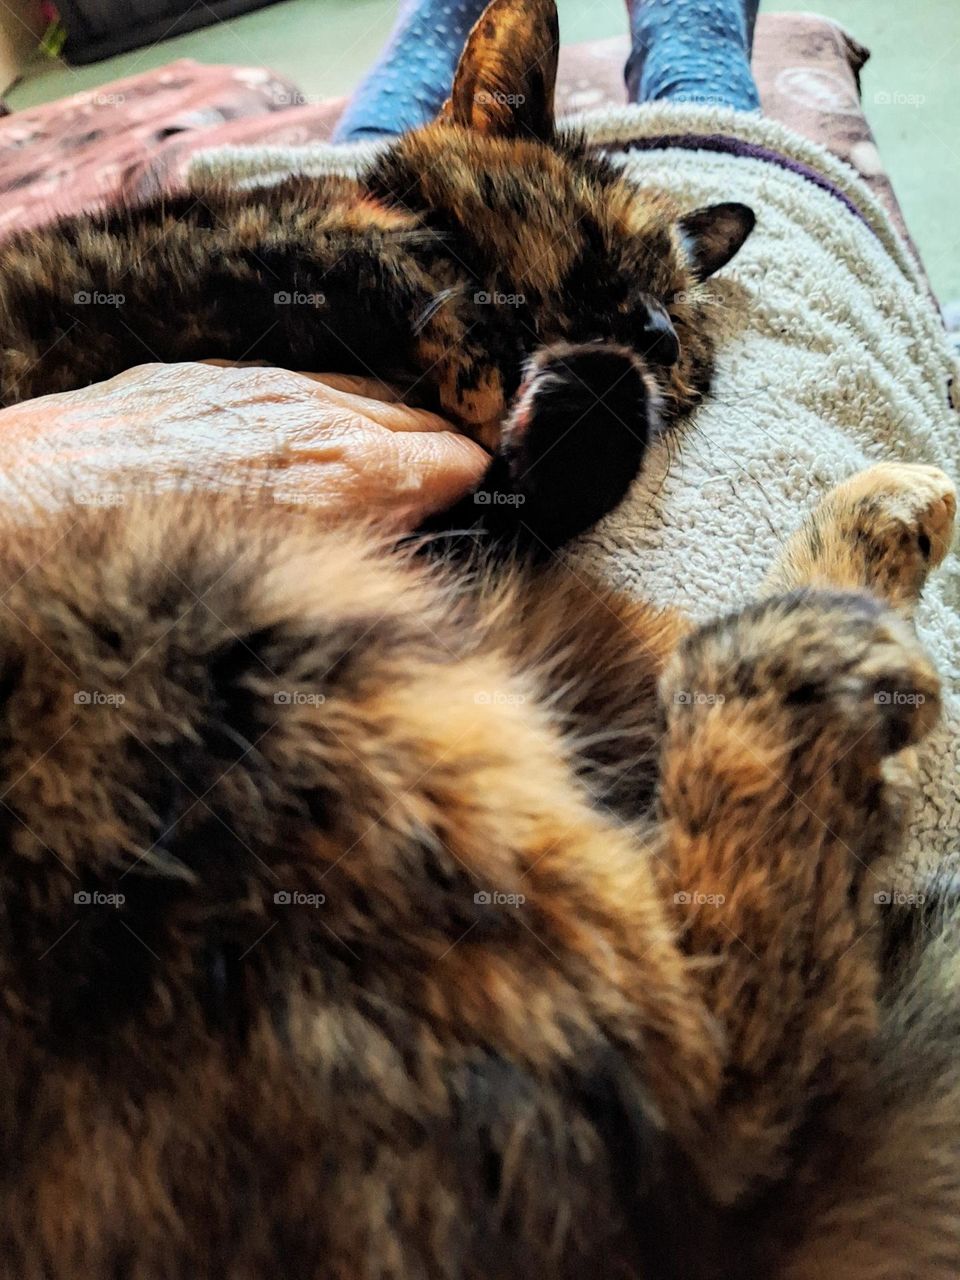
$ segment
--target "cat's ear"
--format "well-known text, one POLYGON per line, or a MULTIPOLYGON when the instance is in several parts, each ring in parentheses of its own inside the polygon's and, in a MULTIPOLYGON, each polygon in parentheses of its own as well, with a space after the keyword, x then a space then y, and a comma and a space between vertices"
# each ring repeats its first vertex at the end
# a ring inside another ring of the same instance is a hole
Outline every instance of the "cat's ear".
POLYGON ((681 217, 678 223, 681 238, 688 255, 690 268, 699 282, 707 279, 732 259, 742 246, 753 229, 756 221, 753 211, 746 205, 730 202, 703 207, 681 217))
POLYGON ((559 27, 555 0, 492 0, 470 33, 456 71, 452 91, 439 117, 489 136, 551 141, 554 130, 554 95, 559 47, 559 27))

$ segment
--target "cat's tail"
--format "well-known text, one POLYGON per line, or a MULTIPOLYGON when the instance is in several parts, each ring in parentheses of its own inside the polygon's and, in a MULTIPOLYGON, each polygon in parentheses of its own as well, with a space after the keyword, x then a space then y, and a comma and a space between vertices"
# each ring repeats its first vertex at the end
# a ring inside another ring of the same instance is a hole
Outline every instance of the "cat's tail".
POLYGON ((886 972, 881 1034, 872 1091, 854 1116, 834 1178, 816 1190, 809 1208, 810 1231, 784 1275, 784 1280, 955 1280, 960 1272, 960 922, 960 879, 940 874, 924 894, 895 901, 887 909, 884 941, 886 972))
POLYGON ((420 532, 443 535, 443 550, 470 549, 478 545, 517 550, 536 556, 548 554, 601 519, 621 502, 639 470, 649 443, 659 428, 659 396, 656 383, 640 357, 622 346, 599 343, 554 345, 538 352, 530 362, 503 431, 502 442, 479 486, 453 507, 433 517, 420 532))

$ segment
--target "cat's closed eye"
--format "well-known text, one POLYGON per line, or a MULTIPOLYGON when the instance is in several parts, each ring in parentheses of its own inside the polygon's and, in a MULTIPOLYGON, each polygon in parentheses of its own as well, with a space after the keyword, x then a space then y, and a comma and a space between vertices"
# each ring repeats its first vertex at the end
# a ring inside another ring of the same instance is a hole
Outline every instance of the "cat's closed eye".
POLYGON ((676 364, 680 356, 680 343, 672 320, 665 305, 652 298, 647 298, 643 309, 637 317, 639 332, 637 337, 638 351, 654 364, 666 367, 676 364))

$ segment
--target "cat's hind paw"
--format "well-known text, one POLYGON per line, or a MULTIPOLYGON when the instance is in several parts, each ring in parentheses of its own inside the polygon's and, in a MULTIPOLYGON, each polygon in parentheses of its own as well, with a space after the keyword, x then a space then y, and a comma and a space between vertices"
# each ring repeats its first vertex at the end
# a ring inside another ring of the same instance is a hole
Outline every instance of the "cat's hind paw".
POLYGON ((942 561, 952 543, 957 506, 956 486, 943 471, 934 466, 888 462, 878 464, 856 475, 836 488, 826 500, 834 507, 849 510, 858 538, 872 540, 880 554, 907 567, 907 561, 920 559, 926 573, 942 561))
POLYGON ((956 487, 946 474, 932 466, 889 462, 875 465, 849 478, 828 493, 787 546, 770 582, 775 587, 810 586, 832 588, 865 588, 908 615, 918 600, 928 574, 943 560, 952 543, 957 506, 956 487))
POLYGON ((921 741, 939 720, 940 682, 908 622, 865 593, 798 591, 753 606, 700 628, 681 644, 661 680, 661 698, 671 739, 689 745, 685 764, 691 780, 684 787, 703 824, 720 801, 717 789, 699 794, 705 776, 724 777, 724 804, 767 809, 800 796, 827 820, 842 821, 839 811, 829 817, 839 794, 856 803, 857 814, 871 811, 884 760, 921 741))

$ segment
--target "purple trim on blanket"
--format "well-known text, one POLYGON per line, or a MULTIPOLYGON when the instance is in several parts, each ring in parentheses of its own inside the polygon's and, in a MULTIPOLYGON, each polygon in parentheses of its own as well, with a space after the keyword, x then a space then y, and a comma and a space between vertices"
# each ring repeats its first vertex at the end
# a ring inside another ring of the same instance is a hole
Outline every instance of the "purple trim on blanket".
POLYGON ((736 137, 720 134, 701 135, 693 134, 676 134, 637 139, 617 145, 617 150, 629 151, 633 150, 648 151, 674 148, 711 151, 760 160, 777 165, 804 178, 837 199, 856 217, 877 235, 860 208, 838 187, 822 174, 811 167, 770 148, 745 141, 736 137))

